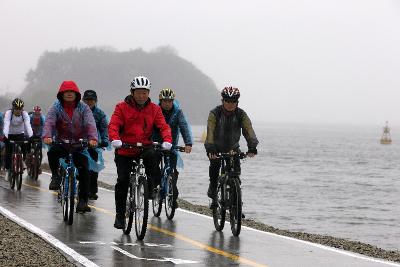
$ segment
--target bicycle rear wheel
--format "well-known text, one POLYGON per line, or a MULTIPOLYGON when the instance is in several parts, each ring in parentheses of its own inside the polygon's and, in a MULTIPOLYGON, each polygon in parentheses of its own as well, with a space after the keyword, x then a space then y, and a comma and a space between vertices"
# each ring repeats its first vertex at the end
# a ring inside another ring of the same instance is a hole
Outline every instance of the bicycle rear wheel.
POLYGON ((130 182, 128 187, 128 191, 126 203, 125 222, 125 228, 123 229, 123 233, 129 235, 131 231, 133 221, 134 205, 135 207, 133 200, 134 202, 134 195, 133 186, 131 182, 130 182))
POLYGON ((139 176, 137 181, 137 185, 135 188, 135 196, 134 194, 136 207, 135 208, 135 225, 136 235, 139 240, 143 240, 144 237, 146 233, 147 228, 148 212, 148 187, 146 177, 142 176, 139 176))
POLYGON ((20 191, 22 186, 22 171, 18 172, 20 173, 16 173, 16 177, 17 191, 20 191))
POLYGON ((175 208, 174 201, 175 197, 176 199, 176 193, 174 189, 173 183, 173 179, 172 175, 169 175, 168 178, 168 188, 165 200, 165 209, 166 215, 169 220, 172 220, 174 216, 176 207, 175 208))
POLYGON ((224 204, 225 198, 225 189, 223 184, 218 183, 217 192, 217 193, 214 197, 214 203, 215 203, 212 210, 214 225, 216 230, 218 231, 222 231, 224 227, 225 223, 226 215, 225 202, 224 204))
POLYGON ((73 224, 74 213, 75 195, 75 179, 74 175, 72 171, 70 171, 68 175, 68 184, 69 182, 68 189, 68 194, 67 194, 69 201, 68 210, 69 208, 68 224, 71 225, 73 224))
POLYGON ((242 211, 242 207, 241 190, 239 181, 235 178, 234 178, 229 181, 230 187, 229 199, 230 201, 230 223, 232 234, 235 236, 239 236, 241 229, 242 211))

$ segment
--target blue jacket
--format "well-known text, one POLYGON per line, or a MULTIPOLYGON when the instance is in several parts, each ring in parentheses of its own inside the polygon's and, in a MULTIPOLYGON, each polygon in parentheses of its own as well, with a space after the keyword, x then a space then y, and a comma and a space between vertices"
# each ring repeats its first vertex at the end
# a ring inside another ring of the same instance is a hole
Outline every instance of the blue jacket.
POLYGON ((33 131, 33 135, 41 137, 42 136, 45 119, 46 118, 42 115, 41 114, 38 121, 34 120, 35 118, 35 116, 33 112, 30 116, 30 123, 33 131))
POLYGON ((101 143, 108 144, 109 140, 108 133, 108 122, 106 114, 99 108, 96 105, 92 110, 93 116, 95 120, 96 125, 98 134, 98 142, 101 143))
MULTIPOLYGON (((193 143, 192 135, 190 127, 187 120, 179 106, 179 104, 175 99, 171 112, 167 112, 163 110, 163 114, 166 121, 169 125, 171 129, 172 137, 172 145, 177 147, 179 139, 179 132, 182 135, 185 145, 192 145, 193 143)), ((161 137, 158 129, 155 129, 153 135, 153 141, 162 142, 162 138, 161 137)))

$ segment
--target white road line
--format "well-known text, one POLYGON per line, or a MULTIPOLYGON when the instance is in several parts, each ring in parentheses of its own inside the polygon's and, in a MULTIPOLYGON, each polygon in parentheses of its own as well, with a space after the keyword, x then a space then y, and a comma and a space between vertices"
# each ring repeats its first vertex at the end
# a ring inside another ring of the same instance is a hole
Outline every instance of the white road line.
POLYGON ((131 258, 139 260, 150 261, 167 262, 171 262, 175 264, 189 264, 200 263, 197 261, 186 260, 171 258, 156 259, 152 258, 144 258, 138 257, 122 249, 115 246, 111 246, 111 248, 131 258))
POLYGON ((57 239, 53 236, 49 234, 19 217, 10 211, 0 206, 0 212, 5 216, 15 222, 29 231, 37 235, 46 240, 46 241, 66 254, 76 261, 84 266, 93 267, 99 267, 97 265, 85 257, 69 247, 57 239))
MULTIPOLYGON (((331 247, 298 239, 294 238, 263 231, 245 226, 243 226, 243 228, 248 230, 267 235, 281 238, 293 241, 298 242, 311 246, 337 253, 355 258, 373 262, 380 263, 392 266, 400 267, 400 264, 395 263, 366 256, 365 256, 351 252, 346 251, 331 247)), ((212 220, 212 217, 187 210, 180 208, 177 209, 182 212, 198 216, 212 220)), ((111 190, 105 189, 105 191, 113 192, 115 191, 111 190)))

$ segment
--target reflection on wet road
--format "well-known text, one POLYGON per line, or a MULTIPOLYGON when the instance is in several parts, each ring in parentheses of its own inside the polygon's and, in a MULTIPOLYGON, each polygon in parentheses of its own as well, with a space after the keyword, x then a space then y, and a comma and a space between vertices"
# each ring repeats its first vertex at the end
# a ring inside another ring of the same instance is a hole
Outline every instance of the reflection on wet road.
POLYGON ((371 260, 355 254, 339 252, 319 246, 293 240, 244 228, 239 238, 232 236, 228 224, 223 232, 215 231, 212 221, 209 217, 198 215, 182 210, 178 210, 173 221, 168 221, 163 213, 160 218, 149 216, 149 228, 144 241, 137 241, 133 231, 130 236, 125 235, 119 230, 113 228, 114 216, 114 192, 107 190, 100 190, 98 201, 91 202, 92 212, 83 214, 75 214, 73 226, 66 225, 62 219, 62 210, 54 193, 48 190, 49 175, 42 174, 37 182, 25 180, 21 192, 15 192, 9 189, 8 183, 0 178, 0 201, 1 205, 23 219, 40 228, 58 239, 99 266, 172 266, 178 264, 190 266, 340 266, 387 266, 385 262, 371 260))

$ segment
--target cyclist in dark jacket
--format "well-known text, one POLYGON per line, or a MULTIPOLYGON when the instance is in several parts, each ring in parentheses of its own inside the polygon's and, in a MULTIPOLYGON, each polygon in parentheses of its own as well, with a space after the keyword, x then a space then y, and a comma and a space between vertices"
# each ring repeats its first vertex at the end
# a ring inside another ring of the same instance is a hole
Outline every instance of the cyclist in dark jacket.
MULTIPOLYGON (((179 137, 179 133, 183 134, 182 135, 185 146, 185 152, 190 154, 192 147, 193 141, 191 132, 189 124, 178 104, 175 98, 175 94, 172 89, 167 88, 160 90, 159 98, 160 102, 159 104, 162 110, 165 119, 171 129, 172 135, 172 143, 173 147, 178 146, 179 137)), ((171 168, 174 172, 173 178, 174 191, 176 192, 174 201, 173 205, 177 206, 176 200, 179 194, 177 186, 177 181, 179 172, 177 170, 177 159, 178 155, 176 151, 173 151, 170 156, 171 168)), ((155 129, 153 135, 153 141, 162 142, 162 139, 159 133, 159 129, 155 129)))
MULTIPOLYGON (((86 90, 83 96, 83 100, 90 108, 93 114, 95 120, 96 126, 98 133, 99 146, 101 147, 96 148, 88 148, 88 151, 93 160, 97 162, 102 158, 103 147, 109 147, 108 134, 108 124, 107 117, 103 110, 100 109, 97 105, 98 98, 97 97, 97 93, 93 90, 86 90)), ((97 200, 98 196, 97 194, 98 190, 98 172, 90 171, 89 195, 89 199, 93 200, 97 200)))
MULTIPOLYGON (((216 191, 217 185, 217 180, 221 164, 220 160, 217 157, 217 153, 226 153, 232 150, 236 151, 240 151, 239 146, 239 142, 242 132, 247 142, 248 150, 247 156, 254 157, 257 153, 257 149, 258 141, 250 120, 245 111, 238 107, 238 100, 240 96, 240 91, 236 88, 230 87, 226 87, 221 91, 222 101, 222 105, 218 106, 210 111, 207 124, 207 136, 205 142, 206 151, 210 161, 209 173, 210 181, 207 195, 212 199, 216 191)), ((240 160, 236 158, 236 171, 240 172, 240 160)))

